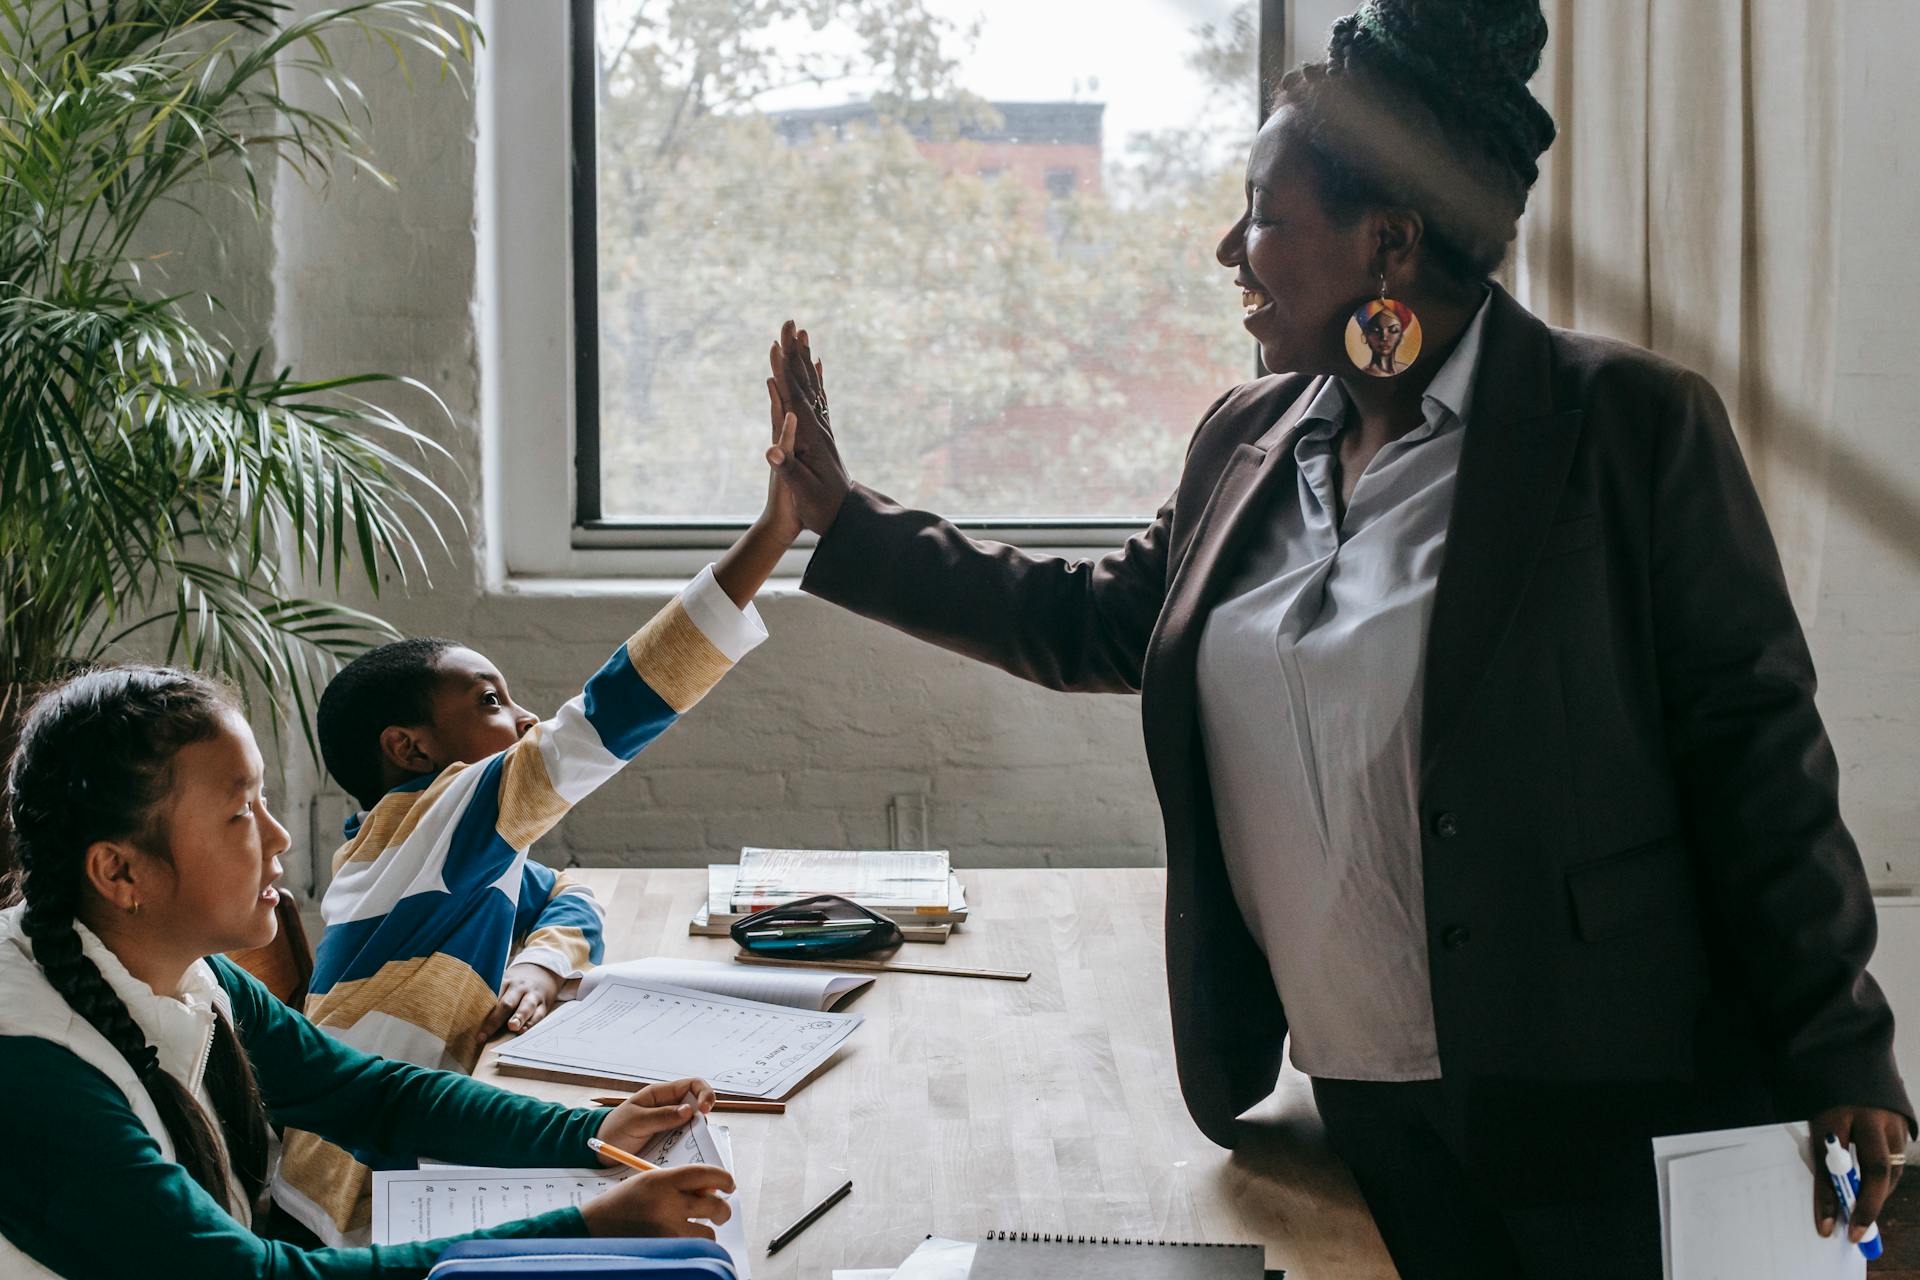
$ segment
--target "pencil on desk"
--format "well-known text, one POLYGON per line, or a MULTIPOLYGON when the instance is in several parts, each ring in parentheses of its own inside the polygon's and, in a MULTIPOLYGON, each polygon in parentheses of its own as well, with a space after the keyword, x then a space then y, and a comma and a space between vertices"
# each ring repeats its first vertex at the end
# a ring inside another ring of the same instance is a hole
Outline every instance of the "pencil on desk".
POLYGON ((657 1171, 660 1167, 645 1160, 638 1156, 595 1138, 590 1138, 587 1143, 590 1151, 643 1172, 657 1171))
POLYGON ((852 1190, 852 1181, 849 1179, 771 1241, 767 1251, 769 1255, 777 1252, 842 1199, 852 1190))

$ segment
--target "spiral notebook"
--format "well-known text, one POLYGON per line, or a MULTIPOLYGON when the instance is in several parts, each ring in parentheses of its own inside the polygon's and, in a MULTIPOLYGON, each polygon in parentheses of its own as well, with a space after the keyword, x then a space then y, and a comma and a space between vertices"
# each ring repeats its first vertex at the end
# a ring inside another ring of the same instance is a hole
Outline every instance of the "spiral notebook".
POLYGON ((1263 1280, 1265 1251, 1262 1245, 1152 1241, 1058 1234, 996 1231, 988 1233, 977 1246, 968 1280, 1263 1280))

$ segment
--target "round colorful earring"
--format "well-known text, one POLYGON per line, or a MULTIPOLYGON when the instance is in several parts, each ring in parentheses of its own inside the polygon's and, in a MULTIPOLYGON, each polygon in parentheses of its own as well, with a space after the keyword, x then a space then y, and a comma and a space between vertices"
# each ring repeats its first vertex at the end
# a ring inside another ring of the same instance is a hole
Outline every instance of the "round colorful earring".
POLYGON ((1365 375, 1377 377, 1392 377, 1404 372, 1417 360, 1421 346, 1421 328, 1416 315, 1406 304, 1388 297, 1386 278, 1381 274, 1379 297, 1367 301, 1353 313, 1346 328, 1345 344, 1350 360, 1365 375))

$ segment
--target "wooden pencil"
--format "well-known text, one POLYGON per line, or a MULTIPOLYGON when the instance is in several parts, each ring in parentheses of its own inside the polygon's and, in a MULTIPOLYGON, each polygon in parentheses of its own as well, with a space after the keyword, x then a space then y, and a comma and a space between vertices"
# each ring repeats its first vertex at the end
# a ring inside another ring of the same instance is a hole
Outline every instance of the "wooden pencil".
MULTIPOLYGON (((719 1098, 712 1109, 719 1112, 730 1112, 784 1114, 786 1107, 785 1102, 719 1098)), ((618 1106, 627 1101, 627 1095, 617 1096, 597 1096, 589 1099, 595 1105, 618 1106)))

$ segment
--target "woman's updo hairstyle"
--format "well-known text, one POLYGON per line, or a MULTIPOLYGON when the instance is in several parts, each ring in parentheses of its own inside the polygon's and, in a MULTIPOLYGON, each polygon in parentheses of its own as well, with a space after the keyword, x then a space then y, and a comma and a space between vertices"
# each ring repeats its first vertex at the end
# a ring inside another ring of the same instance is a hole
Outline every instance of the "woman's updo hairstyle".
POLYGON ((1355 12, 1334 24, 1325 60, 1289 71, 1279 86, 1275 104, 1292 107, 1330 212, 1351 217, 1370 206, 1403 205, 1421 212, 1431 260, 1460 284, 1482 281, 1501 264, 1538 172, 1537 159, 1555 139, 1554 121, 1526 87, 1539 65, 1548 27, 1537 0, 1363 0, 1355 12))
POLYGON ((173 1144, 176 1161, 225 1208, 231 1202, 227 1163, 237 1175, 239 1198, 253 1203, 266 1180, 269 1145, 265 1112, 250 1065, 227 1018, 218 1016, 204 1081, 220 1126, 219 1134, 198 1101, 159 1063, 157 1051, 83 947, 75 924, 84 902, 86 851, 97 840, 123 840, 164 861, 169 855, 163 803, 172 782, 173 757, 186 746, 214 738, 236 706, 225 690, 200 675, 167 668, 130 665, 85 671, 44 692, 27 713, 8 769, 6 797, 25 903, 21 926, 48 984, 124 1057, 149 1094, 173 1144))

